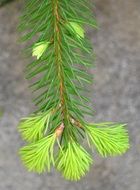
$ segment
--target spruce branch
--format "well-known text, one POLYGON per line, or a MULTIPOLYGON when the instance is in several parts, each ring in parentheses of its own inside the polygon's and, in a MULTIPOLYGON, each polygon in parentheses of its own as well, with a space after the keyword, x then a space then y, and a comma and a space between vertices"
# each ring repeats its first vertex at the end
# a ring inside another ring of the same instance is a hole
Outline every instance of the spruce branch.
POLYGON ((29 171, 41 173, 45 171, 49 171, 52 165, 68 180, 78 180, 85 175, 93 161, 90 154, 81 145, 82 141, 86 138, 89 145, 94 147, 102 156, 110 156, 119 155, 125 153, 129 147, 129 139, 125 124, 113 123, 96 123, 90 124, 85 121, 85 115, 93 115, 93 110, 89 106, 90 99, 86 96, 89 89, 88 85, 92 83, 92 77, 88 71, 92 64, 94 54, 90 43, 86 36, 85 26, 88 25, 97 28, 97 24, 92 12, 93 5, 88 0, 60 0, 31 0, 26 2, 23 14, 20 22, 19 29, 23 34, 20 41, 28 41, 28 45, 26 51, 28 55, 33 57, 33 61, 27 65, 25 73, 27 79, 33 83, 30 86, 34 95, 33 101, 38 109, 35 112, 26 118, 22 119, 18 128, 21 135, 28 144, 20 149, 20 155, 23 162, 29 171))
POLYGON ((50 135, 47 137, 45 137, 38 141, 25 146, 26 147, 22 147, 20 151, 21 158, 24 164, 27 168, 29 171, 33 171, 36 172, 41 173, 47 170, 50 171, 50 167, 53 162, 54 164, 53 152, 53 148, 55 141, 55 135, 50 135))
POLYGON ((83 176, 85 175, 86 171, 88 171, 90 166, 92 163, 93 162, 91 157, 81 145, 76 143, 74 140, 71 140, 66 146, 62 147, 62 150, 60 150, 56 160, 56 167, 63 175, 66 179, 71 180, 78 180, 83 176))
POLYGON ((126 151, 129 147, 128 134, 127 130, 125 129, 126 125, 124 124, 106 123, 96 123, 89 125, 89 124, 85 126, 85 129, 90 139, 92 144, 96 147, 98 151, 103 157, 120 155, 126 152, 126 151))
POLYGON ((46 113, 33 114, 29 117, 25 118, 22 119, 19 125, 19 130, 22 135, 23 139, 29 142, 34 142, 42 138, 47 131, 48 130, 51 114, 51 112, 44 112, 46 113))

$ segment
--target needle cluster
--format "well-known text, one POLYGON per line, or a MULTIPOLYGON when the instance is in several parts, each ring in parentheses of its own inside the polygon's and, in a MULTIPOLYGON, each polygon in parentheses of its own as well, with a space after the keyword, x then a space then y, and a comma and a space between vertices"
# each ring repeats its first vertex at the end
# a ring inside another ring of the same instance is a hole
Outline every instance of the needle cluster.
POLYGON ((91 155, 82 144, 83 139, 86 137, 89 147, 93 147, 98 151, 101 156, 110 156, 119 155, 125 152, 129 147, 128 135, 124 124, 108 123, 95 123, 91 124, 86 122, 84 118, 86 114, 93 115, 93 112, 89 105, 90 99, 86 96, 89 90, 89 86, 92 82, 92 76, 88 73, 89 69, 92 65, 93 51, 90 43, 86 35, 85 26, 90 26, 97 29, 97 24, 92 12, 93 8, 91 1, 83 0, 27 0, 20 24, 19 29, 23 33, 21 41, 28 41, 27 54, 34 59, 26 66, 26 76, 32 83, 30 86, 34 94, 34 100, 37 110, 27 118, 22 119, 19 125, 19 130, 24 140, 27 141, 27 145, 21 148, 20 153, 21 159, 28 170, 40 173, 45 171, 49 171, 52 165, 67 179, 72 180, 79 180, 88 171, 93 160, 91 155))

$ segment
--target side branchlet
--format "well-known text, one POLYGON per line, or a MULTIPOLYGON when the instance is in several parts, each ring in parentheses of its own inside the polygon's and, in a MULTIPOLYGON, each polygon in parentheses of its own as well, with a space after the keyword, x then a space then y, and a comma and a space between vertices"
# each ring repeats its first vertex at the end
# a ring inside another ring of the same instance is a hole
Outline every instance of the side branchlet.
POLYGON ((90 100, 87 95, 89 90, 89 85, 92 81, 92 77, 88 70, 92 67, 93 50, 90 43, 86 36, 85 26, 87 25, 97 29, 97 24, 92 12, 93 8, 92 3, 86 0, 49 0, 45 1, 29 0, 26 4, 20 23, 19 30, 24 33, 20 41, 30 41, 29 45, 27 48, 28 55, 33 57, 33 61, 26 66, 26 78, 32 82, 30 86, 34 94, 33 101, 38 109, 28 117, 21 120, 18 128, 21 135, 28 144, 20 149, 20 153, 21 159, 29 171, 41 173, 46 171, 50 171, 52 165, 68 180, 79 180, 85 175, 93 161, 92 157, 81 144, 83 139, 87 139, 89 147, 95 148, 100 155, 104 157, 120 155, 126 152, 129 147, 129 141, 127 129, 125 124, 113 123, 95 123, 91 124, 86 122, 84 118, 85 115, 93 115, 93 111, 89 105, 90 100))

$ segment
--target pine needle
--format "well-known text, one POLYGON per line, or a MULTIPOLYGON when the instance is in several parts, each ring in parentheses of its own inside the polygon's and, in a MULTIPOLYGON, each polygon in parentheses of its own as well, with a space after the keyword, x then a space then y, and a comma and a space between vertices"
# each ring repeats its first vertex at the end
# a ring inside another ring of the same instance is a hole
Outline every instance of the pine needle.
POLYGON ((62 148, 63 151, 60 150, 56 160, 56 166, 58 170, 62 172, 62 174, 66 179, 71 180, 80 180, 80 178, 84 176, 87 171, 89 170, 90 166, 92 163, 92 159, 88 152, 79 144, 73 141, 74 142, 69 142, 68 145, 62 148))
POLYGON ((44 138, 38 141, 31 144, 27 145, 20 149, 20 153, 21 159, 28 170, 31 171, 39 173, 45 172, 46 170, 50 171, 51 164, 54 162, 53 155, 53 148, 55 141, 56 137, 55 135, 51 135, 49 136, 44 138))
POLYGON ((129 142, 128 131, 125 129, 126 125, 124 124, 113 124, 103 123, 99 123, 97 124, 93 124, 87 125, 86 124, 85 129, 90 140, 91 141, 98 151, 103 157, 120 155, 124 153, 128 150, 129 146, 129 142))
POLYGON ((44 136, 44 131, 46 134, 47 129, 48 129, 50 117, 50 113, 48 112, 44 113, 42 113, 35 115, 35 114, 23 119, 22 120, 19 125, 18 128, 24 140, 28 141, 29 142, 34 142, 40 139, 44 136))
POLYGON ((67 180, 80 180, 86 173, 89 169, 92 163, 92 159, 90 155, 82 146, 82 141, 86 136, 88 144, 96 148, 99 153, 104 157, 109 156, 120 155, 126 152, 129 147, 129 141, 128 134, 124 124, 105 123, 93 124, 85 123, 85 115, 93 116, 93 109, 89 106, 91 102, 89 94, 90 89, 89 85, 93 82, 89 68, 93 67, 94 53, 91 44, 86 35, 86 27, 90 26, 97 29, 97 22, 93 15, 93 4, 86 0, 39 0, 27 0, 23 13, 20 19, 19 29, 22 33, 21 42, 27 41, 29 45, 24 51, 26 54, 34 59, 27 66, 25 70, 26 78, 32 83, 30 86, 34 94, 33 101, 37 107, 36 112, 28 117, 21 120, 18 128, 24 140, 29 143, 20 150, 21 159, 29 171, 41 173, 45 171, 50 171, 51 166, 55 166, 67 180), (54 148, 55 141, 57 144, 56 148, 54 148))

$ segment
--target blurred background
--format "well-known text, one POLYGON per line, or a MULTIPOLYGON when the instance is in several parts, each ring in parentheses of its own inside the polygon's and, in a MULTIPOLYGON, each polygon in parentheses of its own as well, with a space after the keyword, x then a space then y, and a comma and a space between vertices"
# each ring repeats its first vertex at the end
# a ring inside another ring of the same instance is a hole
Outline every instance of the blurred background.
MULTIPOLYGON (((48 174, 39 175, 27 172, 22 165, 17 154, 19 148, 23 143, 18 133, 16 128, 20 118, 26 116, 32 111, 33 107, 31 99, 31 93, 28 87, 28 83, 24 78, 23 70, 27 62, 21 54, 22 45, 16 42, 19 36, 16 29, 23 5, 23 1, 14 0, 0 8, 0 190, 88 190, 140 190, 140 100, 140 0, 93 0, 96 7, 96 15, 100 28, 98 31, 89 30, 88 33, 94 45, 96 56, 95 69, 91 71, 94 75, 94 84, 92 88, 94 105, 96 111, 94 120, 99 121, 120 121, 128 123, 131 144, 131 148, 124 156, 120 157, 104 159, 99 157, 98 155, 94 155, 95 163, 86 177, 79 182, 72 182, 66 181, 54 170, 48 174)), ((0 0, 1 2, 5 0, 0 0)))

